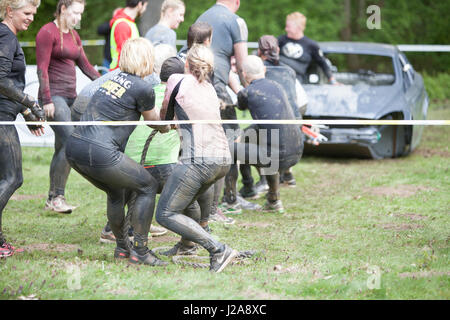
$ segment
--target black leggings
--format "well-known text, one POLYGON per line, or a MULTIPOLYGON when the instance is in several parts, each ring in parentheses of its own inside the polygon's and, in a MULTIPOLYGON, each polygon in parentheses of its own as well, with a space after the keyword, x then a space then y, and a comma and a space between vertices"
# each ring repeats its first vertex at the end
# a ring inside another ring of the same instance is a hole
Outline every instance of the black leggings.
POLYGON ((134 192, 136 196, 134 203, 130 208, 135 235, 142 239, 147 239, 150 226, 154 211, 156 192, 158 188, 158 183, 143 167, 120 151, 110 150, 74 137, 73 136, 68 139, 68 143, 66 147, 66 155, 69 162, 72 167, 95 186, 107 193, 107 216, 112 230, 117 240, 118 245, 122 245, 127 235, 124 229, 125 215, 124 210, 127 190, 134 192))
POLYGON ((0 245, 5 241, 2 234, 2 212, 10 198, 14 193, 23 183, 22 166, 22 155, 20 143, 16 128, 12 125, 2 125, 0 128, 0 245))
MULTIPOLYGON (((50 179, 49 198, 55 197, 59 195, 64 195, 66 185, 70 171, 70 166, 65 155, 65 147, 67 139, 68 139, 75 128, 72 126, 51 126, 51 127, 55 134, 55 144, 54 146, 55 150, 50 167, 50 179)), ((71 112, 70 108, 74 101, 75 100, 58 96, 51 97, 55 107, 54 121, 71 121, 71 112)))
POLYGON ((212 205, 214 194, 214 188, 211 187, 217 180, 225 176, 229 169, 229 165, 198 163, 196 164, 178 164, 173 171, 166 184, 161 195, 157 208, 156 217, 158 223, 170 230, 182 236, 182 238, 199 244, 211 253, 217 252, 224 246, 208 233, 193 219, 183 214, 186 208, 196 200, 198 201, 203 215, 208 216, 212 205))

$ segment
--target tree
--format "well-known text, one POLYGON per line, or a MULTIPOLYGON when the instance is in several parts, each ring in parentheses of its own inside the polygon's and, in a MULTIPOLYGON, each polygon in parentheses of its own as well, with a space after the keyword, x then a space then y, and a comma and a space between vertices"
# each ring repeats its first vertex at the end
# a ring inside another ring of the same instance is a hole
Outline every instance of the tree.
POLYGON ((149 29, 156 24, 157 24, 160 19, 160 15, 162 3, 165 1, 163 0, 151 0, 149 1, 148 2, 148 6, 146 11, 142 17, 140 19, 139 27, 141 36, 142 35, 143 37, 149 29))

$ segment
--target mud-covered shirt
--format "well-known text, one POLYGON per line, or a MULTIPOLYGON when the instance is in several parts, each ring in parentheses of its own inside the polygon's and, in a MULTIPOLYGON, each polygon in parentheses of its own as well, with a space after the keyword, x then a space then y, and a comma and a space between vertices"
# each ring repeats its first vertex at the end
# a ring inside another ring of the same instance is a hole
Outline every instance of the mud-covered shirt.
POLYGON ((99 78, 100 75, 89 62, 83 49, 80 37, 76 31, 72 29, 73 35, 70 32, 62 34, 62 46, 61 43, 61 35, 59 29, 53 21, 43 26, 38 33, 36 37, 36 57, 39 81, 39 98, 44 105, 52 102, 51 96, 60 96, 75 99, 77 95, 76 90, 76 64, 84 74, 92 80, 99 78))
MULTIPOLYGON (((286 94, 282 87, 277 82, 263 78, 251 82, 249 86, 238 93, 238 105, 239 109, 244 110, 248 109, 251 115, 254 120, 296 120, 286 94)), ((300 153, 302 140, 300 129, 299 125, 277 124, 257 124, 258 130, 266 130, 267 135, 260 136, 260 144, 266 145, 269 150, 270 146, 279 148, 279 154, 281 158, 300 153), (279 134, 279 139, 271 138, 275 134, 279 134)))
POLYGON ((230 58, 234 55, 234 44, 241 42, 246 42, 248 38, 248 30, 245 21, 237 15, 233 13, 226 7, 217 3, 201 15, 196 22, 207 22, 212 26, 213 30, 211 48, 214 54, 214 82, 221 82, 226 85, 228 84, 229 73, 231 68, 230 58))
MULTIPOLYGON (((154 91, 151 85, 137 76, 129 74, 121 71, 119 74, 104 83, 93 96, 81 118, 81 121, 139 121, 142 112, 153 109, 155 105, 155 96, 154 91)), ((124 151, 127 141, 135 126, 102 126, 78 126, 72 135, 78 138, 109 149, 124 151)))
POLYGON ((30 107, 34 104, 33 98, 23 93, 25 86, 25 79, 26 65, 23 51, 15 34, 4 24, 0 22, 0 119, 6 121, 14 121, 18 113, 23 109, 23 105, 30 107))
POLYGON ((287 37, 287 35, 280 35, 278 39, 280 50, 280 62, 289 66, 294 69, 301 84, 306 82, 306 72, 312 60, 314 60, 322 69, 328 78, 329 80, 332 76, 332 73, 318 44, 306 36, 304 36, 299 40, 295 40, 287 37))
POLYGON ((278 83, 282 86, 286 93, 294 114, 297 119, 301 116, 297 102, 296 85, 296 75, 294 70, 288 66, 284 65, 275 65, 266 60, 265 59, 264 64, 266 67, 266 78, 274 81, 278 83))

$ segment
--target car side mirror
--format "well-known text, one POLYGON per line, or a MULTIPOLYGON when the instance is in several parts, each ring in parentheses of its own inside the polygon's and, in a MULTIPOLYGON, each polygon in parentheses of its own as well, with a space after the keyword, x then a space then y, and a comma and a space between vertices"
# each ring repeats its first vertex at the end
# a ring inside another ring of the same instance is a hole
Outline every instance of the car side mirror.
POLYGON ((405 66, 404 64, 403 71, 404 72, 405 72, 409 71, 412 67, 410 64, 406 64, 405 66))
POLYGON ((320 83, 319 82, 319 76, 316 74, 310 74, 309 77, 309 83, 314 84, 320 83))

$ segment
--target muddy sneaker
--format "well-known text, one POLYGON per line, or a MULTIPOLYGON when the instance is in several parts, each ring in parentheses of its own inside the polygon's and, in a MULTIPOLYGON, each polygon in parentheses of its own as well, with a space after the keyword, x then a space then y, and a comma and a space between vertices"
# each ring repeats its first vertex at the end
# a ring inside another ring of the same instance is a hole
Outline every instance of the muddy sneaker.
POLYGON ((159 253, 162 255, 172 257, 170 256, 181 255, 195 255, 198 248, 197 245, 196 245, 192 247, 184 245, 181 241, 179 241, 170 249, 166 251, 159 253))
POLYGON ((229 205, 226 201, 222 204, 220 209, 222 210, 223 214, 227 215, 229 214, 234 215, 241 214, 242 212, 242 208, 240 203, 236 200, 234 203, 230 204, 229 205))
POLYGON ((130 252, 132 247, 132 243, 129 241, 124 244, 125 247, 122 247, 116 246, 114 253, 114 258, 117 259, 128 259, 130 256, 130 252))
POLYGON ((262 182, 261 180, 256 183, 255 186, 255 191, 256 191, 258 195, 262 194, 268 191, 269 190, 269 186, 268 186, 267 182, 262 182))
POLYGON ((275 200, 277 201, 273 202, 266 201, 261 211, 274 213, 279 213, 281 214, 285 212, 281 200, 275 200))
POLYGON ((63 213, 70 214, 75 207, 68 205, 64 196, 60 195, 57 196, 51 199, 47 199, 45 206, 46 211, 47 210, 51 210, 59 213, 63 213))
POLYGON ((161 236, 167 233, 168 231, 168 230, 162 227, 156 226, 152 224, 150 227, 150 233, 152 237, 156 237, 161 236))
POLYGON ((235 223, 235 221, 234 219, 230 217, 226 217, 223 213, 221 209, 218 208, 215 214, 210 214, 209 218, 209 222, 219 222, 230 225, 235 223))
POLYGON ((242 209, 247 210, 260 210, 261 208, 262 207, 258 204, 250 202, 239 196, 237 196, 237 200, 240 204, 242 209))
POLYGON ((239 192, 241 197, 247 199, 255 199, 259 198, 259 196, 254 186, 250 187, 243 186, 240 190, 239 192))
POLYGON ((0 248, 0 258, 3 258, 8 257, 13 255, 13 252, 11 250, 1 247, 0 248))
POLYGON ((153 266, 164 266, 168 265, 168 263, 158 258, 151 250, 147 249, 147 251, 144 255, 140 255, 133 249, 131 249, 129 260, 130 263, 135 264, 141 264, 153 266))
POLYGON ((218 273, 222 271, 233 259, 239 255, 239 252, 225 245, 225 246, 224 250, 218 253, 212 254, 210 258, 210 271, 212 271, 218 273))
POLYGON ((112 231, 107 232, 103 229, 101 233, 100 240, 101 243, 116 243, 116 239, 112 231))
POLYGON ((292 180, 283 180, 283 183, 282 181, 281 186, 292 188, 295 188, 296 186, 296 182, 295 178, 290 179, 292 180))

